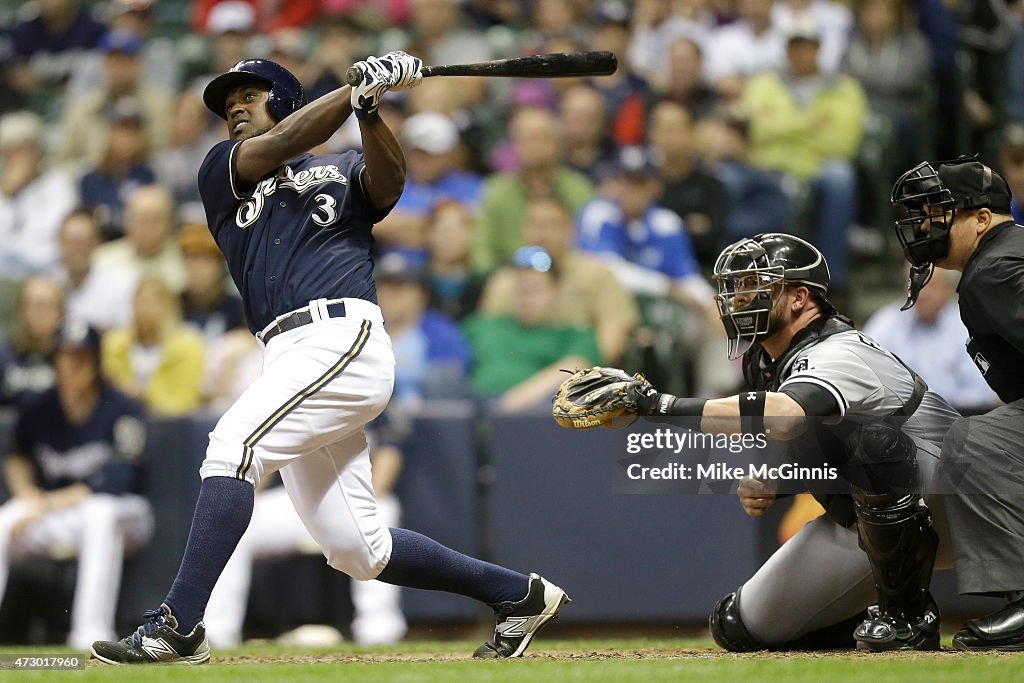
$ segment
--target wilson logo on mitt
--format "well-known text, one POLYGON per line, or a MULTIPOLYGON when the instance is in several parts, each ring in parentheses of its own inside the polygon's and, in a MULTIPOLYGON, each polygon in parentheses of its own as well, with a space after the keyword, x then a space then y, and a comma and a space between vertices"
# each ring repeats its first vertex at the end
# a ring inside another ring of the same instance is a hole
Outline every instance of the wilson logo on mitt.
POLYGON ((636 419, 638 413, 637 398, 649 389, 650 385, 641 373, 630 375, 621 369, 613 368, 593 367, 572 373, 561 385, 553 398, 552 415, 560 426, 570 429, 588 429, 600 426, 615 428, 626 426, 636 419))

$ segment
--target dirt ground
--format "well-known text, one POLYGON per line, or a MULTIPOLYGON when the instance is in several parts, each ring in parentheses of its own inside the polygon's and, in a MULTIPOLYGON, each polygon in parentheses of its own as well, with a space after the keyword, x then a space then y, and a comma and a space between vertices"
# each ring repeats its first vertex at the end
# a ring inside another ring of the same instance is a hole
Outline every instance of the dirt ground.
MULTIPOLYGON (((847 651, 794 652, 780 653, 733 653, 712 649, 683 649, 667 648, 603 648, 599 650, 578 649, 545 651, 541 648, 526 655, 526 659, 537 660, 568 661, 591 660, 642 660, 655 659, 678 660, 706 660, 759 658, 772 659, 849 657, 854 658, 893 657, 912 659, 937 659, 978 656, 949 649, 933 652, 916 652, 876 654, 847 651)), ((269 656, 265 655, 214 657, 212 663, 226 665, 251 664, 376 663, 403 662, 446 662, 467 660, 471 658, 470 653, 424 653, 367 653, 336 655, 324 654, 311 655, 297 654, 269 656)), ((986 653, 985 657, 1023 657, 1022 653, 986 653)))

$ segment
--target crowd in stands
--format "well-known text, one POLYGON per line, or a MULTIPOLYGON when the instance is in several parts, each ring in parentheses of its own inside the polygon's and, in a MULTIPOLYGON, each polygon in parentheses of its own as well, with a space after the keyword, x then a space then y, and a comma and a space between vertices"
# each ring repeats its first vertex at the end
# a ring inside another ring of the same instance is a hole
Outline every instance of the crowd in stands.
MULTIPOLYGON (((611 49, 621 65, 611 77, 551 79, 431 78, 412 91, 388 93, 379 110, 403 145, 409 167, 405 192, 392 213, 375 227, 378 296, 398 360, 395 401, 412 408, 428 400, 475 397, 508 412, 546 407, 563 369, 603 364, 644 372, 660 389, 679 394, 716 395, 736 387, 739 369, 727 360, 710 277, 717 252, 738 237, 773 231, 793 232, 815 242, 830 260, 834 300, 849 305, 863 264, 893 262, 894 300, 903 273, 891 234, 888 190, 897 172, 919 161, 976 152, 1005 176, 1017 198, 1024 197, 1024 0, 288 0, 39 0, 0 7, 0 404, 19 407, 54 386, 54 335, 63 319, 82 321, 100 332, 100 368, 109 384, 159 417, 222 412, 260 372, 260 347, 251 334, 201 207, 195 175, 206 153, 225 133, 223 122, 204 107, 201 92, 211 79, 245 57, 273 58, 299 76, 311 100, 342 85, 347 67, 364 56, 402 48, 431 64, 462 63, 545 52, 611 49)), ((913 349, 905 358, 936 386, 952 381, 949 400, 973 409, 994 401, 961 351, 967 334, 955 316, 952 282, 937 276, 912 314, 883 310, 873 329, 887 347, 913 349)), ((359 144, 352 119, 323 148, 337 152, 359 144)))

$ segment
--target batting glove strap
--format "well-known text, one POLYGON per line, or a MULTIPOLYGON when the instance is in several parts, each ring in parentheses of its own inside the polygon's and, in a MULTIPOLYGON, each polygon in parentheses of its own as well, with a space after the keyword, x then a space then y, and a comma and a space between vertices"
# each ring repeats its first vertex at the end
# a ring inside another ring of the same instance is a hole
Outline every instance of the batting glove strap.
POLYGON ((395 84, 395 65, 390 61, 386 61, 372 56, 354 65, 361 69, 363 76, 361 83, 351 89, 351 101, 353 112, 358 119, 366 119, 375 117, 384 94, 395 84))
POLYGON ((382 56, 380 60, 391 64, 394 83, 391 90, 404 90, 414 88, 422 82, 422 60, 403 51, 393 51, 382 56))

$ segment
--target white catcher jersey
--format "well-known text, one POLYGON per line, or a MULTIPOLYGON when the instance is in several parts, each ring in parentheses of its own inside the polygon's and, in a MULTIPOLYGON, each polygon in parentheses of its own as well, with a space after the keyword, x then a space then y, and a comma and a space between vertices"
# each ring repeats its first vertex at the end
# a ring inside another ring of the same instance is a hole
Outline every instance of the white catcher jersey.
MULTIPOLYGON (((819 390, 813 393, 825 401, 835 401, 827 410, 815 411, 818 415, 885 417, 896 413, 912 398, 916 381, 910 370, 897 358, 859 330, 852 329, 827 336, 797 352, 780 374, 779 392, 787 393, 787 389, 799 391, 800 385, 810 385, 819 390)), ((902 429, 907 435, 940 444, 950 425, 959 415, 943 398, 934 392, 927 390, 918 407, 902 429)))

